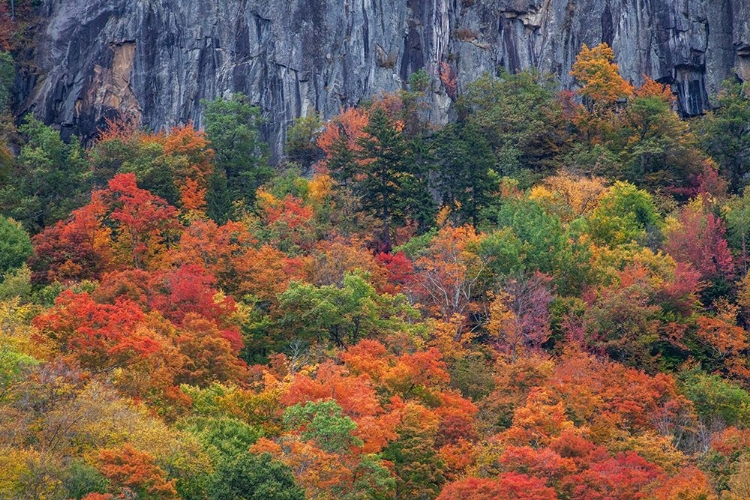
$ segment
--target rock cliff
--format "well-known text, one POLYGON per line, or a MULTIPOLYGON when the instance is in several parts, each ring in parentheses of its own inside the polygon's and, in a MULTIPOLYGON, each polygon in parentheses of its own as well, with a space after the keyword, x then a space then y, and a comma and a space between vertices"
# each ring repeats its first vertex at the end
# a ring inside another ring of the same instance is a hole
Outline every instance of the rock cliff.
POLYGON ((571 87, 569 71, 581 44, 610 43, 625 77, 639 84, 644 74, 672 85, 683 114, 697 114, 709 107, 708 96, 731 74, 750 81, 750 3, 746 0, 44 0, 38 41, 17 100, 19 113, 32 111, 41 119, 83 137, 91 137, 105 116, 118 108, 138 118, 145 125, 156 130, 191 120, 201 125, 202 100, 241 91, 261 106, 268 121, 265 132, 276 154, 282 153, 286 127, 295 117, 319 111, 327 118, 377 92, 401 89, 410 74, 422 67, 434 76, 432 114, 434 121, 446 120, 452 91, 440 82, 440 75, 457 77, 458 89, 483 73, 532 67, 558 74, 562 86, 571 87))

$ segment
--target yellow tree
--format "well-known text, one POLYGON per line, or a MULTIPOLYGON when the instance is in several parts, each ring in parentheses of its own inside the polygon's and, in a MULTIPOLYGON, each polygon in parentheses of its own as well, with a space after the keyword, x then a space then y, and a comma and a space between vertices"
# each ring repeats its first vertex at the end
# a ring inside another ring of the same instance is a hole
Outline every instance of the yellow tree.
POLYGON ((578 93, 583 97, 588 109, 597 114, 601 114, 613 108, 619 100, 629 97, 634 91, 633 86, 620 76, 618 65, 614 63, 614 52, 605 42, 595 47, 591 48, 584 44, 574 63, 571 74, 581 86, 578 93))
POLYGON ((541 203, 546 210, 558 216, 565 225, 578 217, 589 215, 597 206, 600 198, 606 189, 606 179, 599 177, 590 177, 580 176, 563 171, 556 175, 546 178, 543 183, 532 188, 530 192, 530 198, 541 203))

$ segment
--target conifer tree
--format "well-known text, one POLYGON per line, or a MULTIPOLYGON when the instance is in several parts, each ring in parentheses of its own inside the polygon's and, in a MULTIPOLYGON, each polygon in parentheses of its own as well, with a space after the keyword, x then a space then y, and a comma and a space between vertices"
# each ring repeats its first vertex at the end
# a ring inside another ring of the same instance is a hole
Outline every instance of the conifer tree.
POLYGON ((492 150, 488 142, 475 125, 465 123, 465 125, 449 126, 445 128, 439 139, 438 156, 440 160, 440 167, 436 176, 437 186, 442 198, 443 204, 450 207, 459 217, 458 223, 468 222, 477 227, 482 210, 488 206, 499 183, 499 178, 494 170, 495 162, 492 150))
POLYGON ((215 153, 215 170, 209 182, 208 202, 208 213, 211 218, 220 223, 225 222, 232 214, 232 204, 238 203, 250 208, 254 203, 256 189, 272 174, 268 164, 267 145, 262 141, 259 128, 263 121, 260 108, 251 106, 244 95, 234 94, 230 100, 220 98, 207 104, 205 116, 207 136, 215 153))
POLYGON ((382 226, 381 242, 385 250, 391 249, 391 229, 394 223, 404 219, 405 183, 410 175, 407 171, 406 155, 407 151, 407 144, 397 124, 388 115, 386 111, 376 107, 371 113, 368 126, 364 130, 367 134, 358 141, 361 150, 355 153, 360 170, 353 180, 353 191, 359 196, 362 209, 371 213, 379 219, 382 226))

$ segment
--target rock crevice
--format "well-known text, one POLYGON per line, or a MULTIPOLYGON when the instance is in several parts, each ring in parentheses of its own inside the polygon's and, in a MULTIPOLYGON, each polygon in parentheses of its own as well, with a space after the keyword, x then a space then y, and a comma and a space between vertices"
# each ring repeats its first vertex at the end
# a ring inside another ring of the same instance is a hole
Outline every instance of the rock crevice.
POLYGON ((374 94, 402 89, 410 74, 422 68, 434 77, 431 105, 431 119, 444 123, 451 100, 438 78, 447 66, 456 75, 459 89, 484 73, 531 68, 556 73, 563 88, 573 86, 569 71, 582 44, 610 43, 625 77, 638 85, 645 75, 673 86, 682 114, 696 115, 711 107, 708 98, 729 75, 750 81, 750 5, 744 0, 43 0, 44 20, 33 61, 34 69, 20 88, 17 113, 32 112, 44 121, 85 138, 93 137, 104 118, 119 110, 135 117, 154 131, 190 121, 202 125, 203 100, 240 92, 262 107, 267 121, 264 132, 277 156, 282 154, 286 128, 296 117, 317 112, 328 118, 374 94))

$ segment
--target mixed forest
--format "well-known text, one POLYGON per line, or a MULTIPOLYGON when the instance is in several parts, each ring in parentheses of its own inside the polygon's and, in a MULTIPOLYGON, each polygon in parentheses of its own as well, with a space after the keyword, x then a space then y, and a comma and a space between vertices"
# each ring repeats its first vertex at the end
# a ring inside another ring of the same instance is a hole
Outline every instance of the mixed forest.
POLYGON ((685 121, 678 116, 670 87, 650 79, 635 87, 620 76, 609 46, 583 47, 572 70, 577 90, 563 92, 550 76, 528 72, 491 75, 461 86, 447 66, 439 75, 413 74, 405 91, 377 97, 326 122, 315 116, 298 119, 288 130, 286 159, 273 165, 263 138, 263 113, 240 94, 206 103, 204 130, 189 124, 153 134, 124 116, 112 117, 92 144, 69 140, 30 116, 16 126, 7 107, 13 60, 1 58, 0 235, 0 499, 441 499, 737 500, 750 498, 750 187, 750 89, 730 80, 714 98, 715 111, 685 121), (439 87, 452 97, 455 119, 441 127, 427 120, 426 95, 439 87))

